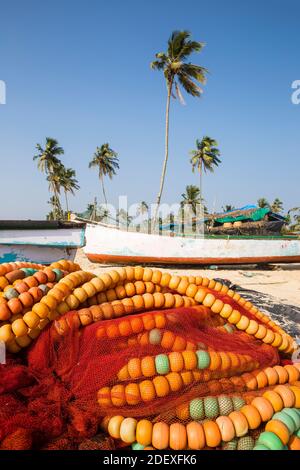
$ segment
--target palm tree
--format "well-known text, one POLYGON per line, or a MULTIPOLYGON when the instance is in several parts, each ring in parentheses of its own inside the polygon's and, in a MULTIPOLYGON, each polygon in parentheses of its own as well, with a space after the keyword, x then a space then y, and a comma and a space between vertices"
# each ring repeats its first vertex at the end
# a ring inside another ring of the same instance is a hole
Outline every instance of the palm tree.
POLYGON ((38 160, 38 169, 42 172, 48 174, 57 166, 61 165, 60 159, 57 157, 64 154, 63 148, 59 146, 57 140, 54 139, 47 136, 46 141, 45 149, 39 144, 36 145, 36 149, 38 150, 38 154, 33 157, 33 160, 38 160))
POLYGON ((157 214, 161 199, 164 185, 169 152, 169 118, 170 102, 171 96, 175 97, 176 95, 182 103, 183 99, 179 85, 180 84, 187 93, 195 97, 201 97, 202 90, 197 83, 205 84, 206 80, 207 69, 186 61, 195 52, 200 52, 204 46, 203 43, 190 40, 190 33, 187 31, 174 31, 171 35, 168 41, 168 47, 166 52, 161 52, 156 54, 156 59, 151 64, 152 69, 163 71, 166 82, 167 90, 166 116, 165 129, 165 154, 160 182, 160 186, 157 198, 157 204, 154 220, 157 218, 157 214), (175 88, 175 95, 173 94, 175 88))
MULTIPOLYGON (((193 214, 196 215, 197 213, 197 209, 200 205, 201 204, 202 205, 204 201, 200 194, 200 191, 198 187, 194 185, 187 185, 186 188, 185 193, 181 194, 182 199, 180 203, 180 204, 183 209, 186 205, 187 206, 192 209, 193 214)), ((207 209, 204 205, 204 213, 207 212, 207 209)))
POLYGON ((119 168, 118 155, 115 151, 111 149, 108 143, 104 143, 100 148, 98 146, 92 160, 91 160, 89 164, 89 168, 97 167, 99 174, 99 178, 101 182, 102 188, 105 204, 107 207, 107 200, 104 185, 104 176, 108 176, 111 180, 116 173, 119 168))
POLYGON ((271 208, 272 212, 277 213, 282 212, 283 210, 283 203, 279 198, 275 198, 275 199, 271 205, 271 208))
POLYGON ((128 214, 128 212, 123 209, 121 209, 117 211, 117 220, 119 223, 120 219, 122 223, 126 224, 127 228, 130 225, 133 219, 133 217, 128 214))
POLYGON ((287 218, 287 222, 289 225, 289 229, 295 231, 300 231, 300 207, 294 207, 288 211, 287 218), (293 214, 291 213, 295 212, 297 213, 293 214))
POLYGON ((56 165, 47 176, 47 180, 49 184, 49 191, 53 193, 53 197, 51 197, 50 202, 50 203, 53 207, 53 213, 57 215, 56 216, 57 219, 62 217, 62 209, 59 196, 60 195, 61 185, 61 175, 60 177, 61 167, 56 165))
POLYGON ((33 160, 38 160, 38 169, 47 175, 47 180, 49 184, 49 190, 54 193, 55 204, 53 206, 53 215, 58 218, 62 216, 61 209, 59 198, 60 190, 60 183, 59 176, 61 169, 63 166, 60 159, 58 157, 64 154, 63 148, 59 146, 57 140, 47 137, 46 139, 46 143, 44 148, 39 144, 36 145, 38 152, 33 158, 33 160))
POLYGON ((220 152, 216 145, 218 145, 217 141, 207 136, 204 136, 201 141, 198 138, 196 141, 196 150, 192 150, 190 153, 191 157, 190 161, 192 165, 193 173, 196 169, 199 171, 200 181, 199 190, 200 188, 200 198, 202 198, 202 181, 203 169, 206 174, 207 171, 212 172, 214 171, 214 167, 217 167, 221 161, 219 158, 220 152))
POLYGON ((235 210, 235 207, 232 205, 224 205, 226 206, 222 206, 222 210, 225 212, 229 212, 235 210))
POLYGON ((47 215, 47 220, 56 220, 62 218, 63 215, 62 210, 59 199, 55 196, 51 196, 49 202, 48 200, 48 204, 50 204, 52 208, 52 209, 47 215))
POLYGON ((257 202, 259 208, 270 208, 270 204, 269 203, 266 199, 267 198, 261 197, 263 198, 259 198, 257 202))
POLYGON ((66 168, 62 165, 60 171, 61 169, 60 176, 60 184, 64 191, 66 203, 66 209, 68 214, 69 212, 68 199, 67 194, 70 193, 73 195, 75 194, 75 190, 79 190, 80 188, 78 181, 76 178, 76 171, 71 168, 66 168))
POLYGON ((140 201, 142 202, 140 203, 138 208, 137 215, 142 215, 146 213, 148 213, 149 209, 149 208, 148 204, 144 201, 140 201))

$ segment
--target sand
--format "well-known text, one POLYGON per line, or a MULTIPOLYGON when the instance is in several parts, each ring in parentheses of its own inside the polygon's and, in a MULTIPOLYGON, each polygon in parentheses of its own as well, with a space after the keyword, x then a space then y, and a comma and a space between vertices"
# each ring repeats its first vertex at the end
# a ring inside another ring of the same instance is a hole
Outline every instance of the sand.
MULTIPOLYGON (((279 304, 289 304, 300 308, 300 265, 290 264, 292 265, 273 265, 265 267, 245 266, 227 267, 226 269, 214 267, 210 269, 195 268, 190 266, 178 268, 178 266, 161 266, 155 268, 175 274, 184 275, 196 275, 205 276, 209 278, 215 278, 226 279, 243 288, 257 291, 266 294, 274 296, 279 304)), ((89 262, 82 249, 79 249, 75 259, 84 270, 100 273, 113 268, 112 266, 89 262)))
MULTIPOLYGON (((230 287, 239 292, 243 297, 248 299, 256 306, 266 313, 297 341, 299 348, 296 353, 298 362, 300 359, 300 265, 293 264, 291 265, 271 265, 263 267, 253 266, 228 266, 226 269, 216 266, 205 269, 199 267, 198 269, 193 266, 185 266, 178 268, 178 266, 147 266, 152 268, 161 270, 180 275, 199 275, 203 277, 225 280, 230 287)), ((78 249, 75 260, 85 270, 99 274, 114 268, 112 266, 89 262, 82 249, 78 249)))

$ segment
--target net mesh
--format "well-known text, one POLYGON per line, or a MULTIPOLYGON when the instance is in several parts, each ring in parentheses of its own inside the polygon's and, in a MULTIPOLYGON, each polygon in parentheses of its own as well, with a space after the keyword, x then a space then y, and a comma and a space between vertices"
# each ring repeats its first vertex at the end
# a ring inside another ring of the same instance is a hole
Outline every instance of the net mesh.
MULTIPOLYGON (((2 448, 67 449, 111 449, 128 445, 129 441, 108 438, 107 425, 110 417, 117 416, 148 420, 152 423, 186 423, 216 418, 224 410, 232 410, 233 399, 242 399, 242 404, 263 392, 269 384, 261 382, 259 371, 284 363, 291 364, 287 356, 280 356, 277 348, 236 327, 210 308, 192 301, 180 300, 189 306, 166 308, 166 304, 156 309, 137 308, 135 313, 129 310, 118 314, 118 304, 107 297, 99 299, 92 291, 90 297, 78 303, 78 307, 52 319, 33 343, 17 355, 8 354, 7 365, 0 365, 0 441, 2 448), (112 319, 98 317, 100 305, 104 314, 111 308, 116 313, 112 319), (206 408, 203 414, 197 407, 203 406, 203 398, 206 408), (256 380, 256 386, 251 387, 251 381, 256 380), (229 396, 231 401, 219 400, 229 396), (217 411, 215 398, 219 399, 217 411)), ((206 287, 205 292, 214 296, 214 301, 220 300, 235 309, 246 318, 263 326, 266 322, 230 296, 206 287)), ((159 288, 160 294, 179 296, 178 291, 170 288, 159 288)), ((268 326, 272 340, 280 329, 270 321, 268 326)))

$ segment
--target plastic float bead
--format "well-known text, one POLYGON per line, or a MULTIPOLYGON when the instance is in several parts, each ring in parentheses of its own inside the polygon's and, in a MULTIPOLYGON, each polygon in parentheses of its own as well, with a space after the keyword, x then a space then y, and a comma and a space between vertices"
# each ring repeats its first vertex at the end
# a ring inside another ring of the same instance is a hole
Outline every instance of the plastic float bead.
POLYGON ((187 441, 189 449, 194 450, 200 450, 205 447, 206 442, 205 437, 205 435, 203 427, 200 423, 194 421, 187 424, 186 429, 187 437, 187 441))
POLYGON ((197 363, 197 367, 200 369, 206 369, 210 367, 211 361, 210 354, 206 351, 198 350, 200 351, 196 351, 197 363))
POLYGON ((152 443, 153 447, 159 450, 163 450, 168 448, 169 444, 169 437, 170 433, 169 431, 169 427, 166 423, 162 422, 158 422, 153 425, 152 436, 152 443))
POLYGON ((255 451, 257 449, 257 445, 262 445, 266 447, 271 450, 283 450, 283 444, 279 437, 274 433, 272 432, 268 432, 264 431, 266 432, 261 433, 257 442, 254 448, 255 451))
POLYGON ((122 406, 124 406, 126 403, 125 392, 125 387, 122 385, 118 385, 120 384, 113 386, 110 391, 110 395, 112 404, 117 407, 122 406))
POLYGON ((219 410, 218 401, 216 397, 205 397, 204 400, 204 409, 206 418, 212 419, 216 418, 219 414, 219 410))
POLYGON ((143 376, 147 377, 151 377, 155 375, 156 373, 155 364, 155 360, 154 358, 150 356, 147 356, 141 359, 141 372, 143 376))
POLYGON ((170 366, 168 356, 165 354, 160 354, 155 357, 155 363, 156 373, 162 375, 168 374, 170 371, 170 366))
POLYGON ((255 443, 254 439, 250 436, 247 436, 243 437, 238 440, 237 449, 237 450, 242 451, 248 451, 253 449, 255 444, 255 443))
POLYGON ((218 314, 220 313, 224 306, 224 302, 219 299, 216 299, 214 303, 213 303, 211 307, 210 307, 212 312, 218 314))
POLYGON ((16 343, 22 348, 28 347, 32 340, 30 336, 26 335, 18 337, 16 337, 16 343))
POLYGON ((170 388, 168 380, 163 376, 158 376, 153 378, 153 383, 157 397, 159 397, 159 398, 167 396, 170 392, 170 388))
POLYGON ((215 301, 216 299, 214 295, 209 293, 208 293, 203 300, 202 304, 207 307, 211 307, 215 301))
POLYGON ((279 376, 276 370, 272 367, 268 367, 264 369, 264 373, 266 374, 268 380, 268 384, 269 386, 276 385, 279 381, 279 376))
POLYGON ((19 314, 22 313, 23 309, 23 305, 22 304, 18 298, 12 298, 7 302, 7 306, 13 315, 19 314))
POLYGON ((12 326, 9 324, 5 324, 0 327, 0 341, 3 341, 4 343, 8 343, 14 340, 15 338, 15 336, 12 330, 12 326))
POLYGON ((250 319, 249 324, 245 331, 248 334, 252 336, 254 336, 257 332, 259 328, 259 324, 255 321, 256 320, 250 319))
POLYGON ((227 442, 222 442, 222 450, 236 450, 237 448, 238 440, 237 438, 233 438, 231 441, 227 442))
POLYGON ((161 341, 162 335, 162 331, 156 328, 153 328, 149 333, 149 343, 153 345, 159 345, 161 341))
POLYGON ((272 417, 274 413, 274 411, 270 401, 263 397, 256 397, 251 401, 251 405, 255 407, 258 411, 263 422, 269 421, 272 417))
POLYGON ((293 392, 288 386, 283 385, 279 385, 274 388, 274 392, 278 393, 281 397, 285 408, 286 407, 289 408, 294 406, 295 402, 295 396, 293 392))
POLYGON ((229 371, 229 370, 231 367, 231 360, 229 356, 226 352, 221 352, 220 350, 219 354, 221 358, 221 370, 224 371, 229 371))
POLYGON ((243 375, 242 373, 242 378, 244 381, 248 390, 257 390, 258 386, 257 381, 255 377, 252 373, 244 373, 243 375))
POLYGON ((295 431, 295 423, 293 419, 286 413, 282 411, 281 411, 274 414, 272 419, 280 421, 285 424, 285 425, 288 429, 290 434, 293 434, 295 431))
POLYGON ((186 449, 187 445, 187 437, 186 428, 183 424, 179 423, 174 423, 170 425, 169 434, 169 445, 172 450, 182 450, 186 449))
POLYGON ((265 388, 268 384, 268 380, 267 376, 263 370, 260 370, 256 371, 251 372, 256 379, 258 388, 260 389, 265 388))
POLYGON ((221 435, 222 441, 224 442, 228 442, 232 440, 235 436, 235 429, 232 420, 227 416, 219 416, 216 420, 216 424, 218 425, 221 435))
POLYGON ((132 444, 135 440, 137 421, 136 419, 129 417, 124 419, 121 423, 120 428, 120 437, 122 441, 128 444, 132 444))
POLYGON ((252 449, 255 451, 267 451, 272 450, 264 445, 260 444, 255 444, 254 448, 252 449))
POLYGON ((244 405, 240 410, 241 413, 243 413, 247 420, 249 429, 255 429, 259 427, 261 423, 261 418, 260 414, 257 409, 257 408, 252 405, 244 405))
POLYGON ((231 398, 227 396, 223 395, 219 395, 218 398, 219 412, 221 416, 228 416, 233 410, 234 412, 233 402, 231 398))
POLYGON ((149 446, 152 442, 152 435, 153 425, 150 420, 143 419, 138 422, 136 428, 136 439, 137 443, 143 446, 149 446))
POLYGON ((121 425, 125 418, 122 416, 117 415, 110 418, 108 425, 108 431, 109 435, 115 439, 120 439, 120 431, 121 425))
POLYGON ((288 380, 289 376, 287 371, 284 367, 277 365, 276 365, 272 368, 277 372, 278 376, 278 383, 281 384, 285 384, 288 380))
POLYGON ((167 378, 170 388, 170 389, 172 392, 176 392, 180 390, 183 386, 183 382, 181 377, 179 373, 173 372, 170 373, 166 375, 166 380, 167 378))
POLYGON ((145 448, 145 446, 143 446, 137 442, 135 442, 132 444, 131 445, 132 450, 144 450, 145 448))
POLYGON ((284 368, 288 373, 288 382, 294 382, 298 380, 299 380, 300 374, 300 370, 296 367, 292 365, 288 365, 284 366, 284 368))
POLYGON ((224 304, 224 305, 221 311, 220 312, 220 316, 223 318, 228 319, 228 318, 231 314, 233 312, 233 308, 228 304, 224 304))
POLYGON ((218 370, 220 370, 222 364, 222 360, 220 355, 218 352, 214 351, 210 351, 209 356, 210 354, 210 364, 209 369, 213 371, 218 370))
POLYGON ((6 303, 1 303, 0 306, 0 321, 5 321, 10 319, 12 314, 11 310, 8 307, 6 303))
POLYGON ((285 408, 281 411, 287 414, 293 419, 295 426, 295 431, 299 429, 300 427, 300 415, 295 408, 285 408))
POLYGON ((6 290, 5 291, 3 297, 8 300, 15 298, 17 298, 19 296, 19 292, 14 288, 13 287, 6 290))
POLYGON ((218 425, 213 421, 206 421, 202 423, 204 432, 205 436, 206 444, 209 447, 216 447, 220 445, 222 439, 220 431, 218 425))
POLYGON ((15 320, 12 324, 12 330, 16 337, 23 336, 27 334, 28 332, 28 327, 22 318, 17 320, 15 320))
POLYGON ((36 328, 38 325, 40 321, 40 317, 38 315, 31 311, 29 311, 23 316, 23 320, 29 328, 36 328))
POLYGON ((248 432, 248 422, 244 414, 239 411, 233 411, 233 412, 229 414, 229 417, 233 423, 235 429, 235 433, 237 437, 241 437, 246 435, 248 432))
POLYGON ((153 400, 155 397, 156 399, 156 394, 154 386, 152 381, 150 380, 143 380, 139 385, 140 393, 142 401, 147 402, 153 400))
POLYGON ((198 400, 197 398, 192 400, 191 400, 189 404, 189 412, 190 416, 193 420, 198 421, 204 419, 205 416, 204 405, 203 399, 199 398, 198 400))
POLYGON ((230 315, 227 319, 228 322, 235 325, 240 321, 241 317, 241 315, 239 311, 234 309, 230 315))
POLYGON ((294 394, 295 398, 295 405, 294 403, 295 408, 299 409, 300 407, 300 388, 297 387, 292 385, 291 387, 290 385, 290 388, 294 394))

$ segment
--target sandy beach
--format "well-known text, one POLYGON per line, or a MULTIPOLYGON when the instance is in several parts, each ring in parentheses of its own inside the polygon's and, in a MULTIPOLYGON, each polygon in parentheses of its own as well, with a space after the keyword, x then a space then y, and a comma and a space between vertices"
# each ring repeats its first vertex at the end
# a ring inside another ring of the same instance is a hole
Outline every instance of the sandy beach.
MULTIPOLYGON (((195 268, 190 266, 178 268, 178 266, 158 267, 159 269, 181 275, 198 275, 205 276, 209 278, 217 278, 229 280, 232 284, 236 284, 244 289, 254 290, 261 293, 270 295, 276 298, 277 302, 283 304, 288 304, 300 307, 300 265, 295 264, 289 265, 274 265, 265 267, 245 266, 232 266, 225 269, 218 267, 214 267, 210 269, 195 268)), ((75 260, 85 270, 98 273, 111 269, 111 266, 91 263, 84 254, 82 249, 78 249, 75 260)))

